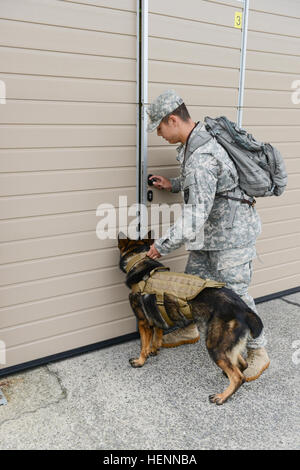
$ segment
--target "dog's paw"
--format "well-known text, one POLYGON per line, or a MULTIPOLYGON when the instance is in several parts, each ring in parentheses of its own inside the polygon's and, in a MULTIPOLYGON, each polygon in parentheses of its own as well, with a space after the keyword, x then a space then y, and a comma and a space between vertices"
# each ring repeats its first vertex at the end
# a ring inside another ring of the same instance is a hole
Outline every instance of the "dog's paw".
POLYGON ((226 400, 223 398, 221 394, 214 394, 209 396, 209 400, 211 403, 215 403, 217 405, 222 405, 226 400))
POLYGON ((129 364, 130 362, 131 366, 135 368, 142 367, 143 365, 144 364, 140 363, 138 359, 131 358, 130 360, 129 358, 129 364))
POLYGON ((158 355, 158 350, 153 350, 155 351, 151 351, 149 354, 149 356, 154 356, 158 355))

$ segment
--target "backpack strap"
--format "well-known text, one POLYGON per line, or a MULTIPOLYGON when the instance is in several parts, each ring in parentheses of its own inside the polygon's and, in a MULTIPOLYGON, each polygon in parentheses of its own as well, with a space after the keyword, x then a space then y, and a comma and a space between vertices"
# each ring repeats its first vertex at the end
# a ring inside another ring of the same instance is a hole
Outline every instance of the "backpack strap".
POLYGON ((237 198, 233 197, 223 194, 218 194, 215 196, 222 197, 228 199, 234 200, 235 201, 239 201, 244 204, 247 204, 253 208, 256 203, 256 201, 253 197, 253 200, 248 200, 244 198, 237 198))
POLYGON ((237 187, 232 190, 225 193, 220 193, 216 194, 216 197, 222 197, 229 200, 230 213, 228 222, 226 228, 232 228, 237 209, 238 205, 238 203, 247 204, 250 206, 248 207, 254 207, 256 201, 253 197, 250 201, 244 197, 238 197, 236 196, 241 196, 242 192, 240 188, 238 187, 237 187))
POLYGON ((201 123, 197 123, 190 135, 191 139, 189 137, 186 143, 183 165, 184 166, 189 158, 194 152, 196 149, 202 146, 207 143, 213 138, 211 134, 205 130, 201 131, 197 131, 197 132, 193 134, 193 132, 197 127, 198 125, 202 125, 201 123))

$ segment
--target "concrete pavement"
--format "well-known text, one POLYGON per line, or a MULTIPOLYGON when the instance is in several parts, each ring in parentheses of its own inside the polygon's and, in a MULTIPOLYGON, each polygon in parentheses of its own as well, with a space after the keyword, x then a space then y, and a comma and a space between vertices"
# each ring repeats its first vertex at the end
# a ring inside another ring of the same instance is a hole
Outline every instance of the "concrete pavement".
POLYGON ((188 345, 173 349, 163 349, 157 357, 151 357, 143 368, 133 369, 127 360, 139 354, 139 341, 135 340, 53 363, 0 379, 1 387, 8 401, 7 405, 0 407, 0 449, 143 449, 147 450, 244 449, 300 449, 299 389, 300 383, 300 292, 278 299, 259 304, 257 307, 265 325, 271 362, 269 369, 256 381, 244 384, 236 394, 222 407, 209 403, 208 395, 214 392, 221 392, 227 385, 227 380, 209 358, 202 338, 196 345, 188 345))

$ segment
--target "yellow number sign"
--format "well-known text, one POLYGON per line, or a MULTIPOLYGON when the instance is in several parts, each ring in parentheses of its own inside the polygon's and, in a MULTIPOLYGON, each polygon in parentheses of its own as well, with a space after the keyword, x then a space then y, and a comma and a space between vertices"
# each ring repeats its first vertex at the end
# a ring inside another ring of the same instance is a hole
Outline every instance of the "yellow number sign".
POLYGON ((242 27, 242 12, 235 12, 235 16, 234 27, 237 28, 241 29, 242 27))

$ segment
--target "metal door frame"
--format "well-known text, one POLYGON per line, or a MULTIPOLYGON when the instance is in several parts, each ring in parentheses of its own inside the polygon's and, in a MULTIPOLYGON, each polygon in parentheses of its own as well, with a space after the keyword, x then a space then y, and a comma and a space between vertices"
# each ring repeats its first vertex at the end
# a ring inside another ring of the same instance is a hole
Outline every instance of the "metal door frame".
POLYGON ((137 214, 139 221, 137 233, 140 235, 147 223, 143 216, 144 212, 141 205, 146 206, 147 200, 147 168, 148 146, 147 123, 147 118, 146 107, 148 103, 148 21, 149 15, 148 0, 137 0, 137 67, 136 71, 137 77, 137 93, 136 136, 136 201, 139 205, 139 209, 137 214))

